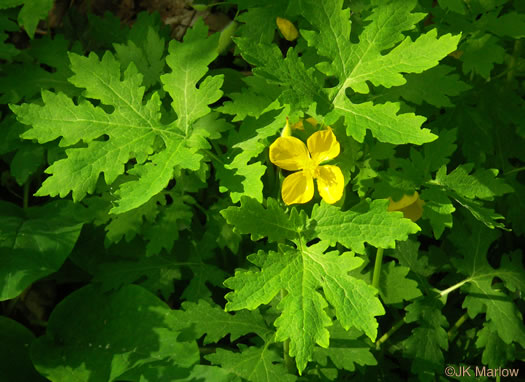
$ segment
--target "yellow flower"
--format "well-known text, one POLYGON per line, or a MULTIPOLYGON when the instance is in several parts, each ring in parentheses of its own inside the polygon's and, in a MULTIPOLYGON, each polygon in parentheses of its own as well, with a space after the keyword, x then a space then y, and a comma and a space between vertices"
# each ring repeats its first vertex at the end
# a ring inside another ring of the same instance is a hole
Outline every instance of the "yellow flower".
POLYGON ((300 139, 290 136, 282 136, 276 139, 270 147, 270 161, 281 168, 290 171, 298 171, 284 178, 281 192, 283 200, 287 205, 307 203, 314 197, 314 179, 316 179, 319 193, 325 202, 332 204, 338 201, 343 195, 344 183, 344 178, 340 168, 334 165, 319 165, 323 162, 335 158, 340 152, 340 146, 330 127, 325 130, 316 132, 309 137, 306 146, 300 139))
POLYGON ((390 205, 389 203, 388 211, 399 211, 403 212, 405 218, 411 219, 414 222, 420 219, 423 213, 423 209, 424 201, 420 199, 417 190, 411 195, 404 195, 399 201, 395 202, 389 196, 390 205))
MULTIPOLYGON (((304 131, 303 119, 296 123, 292 126, 292 130, 293 129, 304 131)), ((310 117, 306 119, 306 122, 315 127, 318 123, 317 122, 314 118, 310 117)))
POLYGON ((296 28, 293 23, 286 19, 285 18, 277 17, 276 19, 276 23, 284 38, 289 41, 293 41, 298 38, 298 32, 296 28))
MULTIPOLYGON (((287 117, 286 122, 286 124, 282 131, 281 136, 291 136, 293 132, 293 130, 299 130, 304 131, 304 129, 303 120, 301 120, 296 123, 292 125, 291 126, 287 117)), ((314 118, 310 117, 305 120, 312 126, 317 126, 317 122, 314 118)))

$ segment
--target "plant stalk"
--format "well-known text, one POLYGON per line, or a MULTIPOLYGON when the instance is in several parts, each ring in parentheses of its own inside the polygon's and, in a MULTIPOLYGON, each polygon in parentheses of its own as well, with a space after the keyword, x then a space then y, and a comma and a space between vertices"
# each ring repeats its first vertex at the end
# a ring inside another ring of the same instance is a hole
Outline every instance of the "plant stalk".
POLYGON ((24 184, 23 189, 23 209, 27 209, 29 205, 29 196, 30 184, 31 182, 29 178, 24 184))
MULTIPOLYGON (((289 353, 289 349, 290 341, 291 340, 287 339, 283 342, 283 353, 284 363, 287 370, 290 374, 295 374, 295 366, 293 360, 290 356, 289 353)), ((283 300, 286 295, 286 291, 282 288, 280 292, 280 297, 281 301, 283 300)))
MULTIPOLYGON (((393 334, 405 324, 404 318, 402 318, 395 323, 381 338, 376 341, 376 349, 379 350, 382 344, 393 334)), ((455 290, 459 288, 466 283, 472 281, 472 278, 468 278, 440 292, 436 297, 440 298, 445 296, 455 290)), ((450 340, 453 334, 451 334, 453 330, 458 328, 469 318, 466 312, 455 324, 448 334, 450 340)), ((378 250, 378 255, 376 258, 376 262, 375 266, 373 279, 376 280, 376 272, 378 267, 380 272, 381 265, 377 265, 378 258, 381 257, 382 259, 382 250, 380 255, 378 250)), ((373 283, 373 285, 377 287, 373 280, 373 283)))
POLYGON ((443 297, 447 295, 451 292, 459 288, 465 284, 466 283, 471 281, 471 278, 468 278, 444 290, 439 293, 439 297, 443 297))
POLYGON ((516 63, 517 59, 520 55, 521 51, 521 41, 522 40, 518 39, 516 41, 515 39, 513 53, 511 57, 509 62, 507 75, 506 80, 509 83, 513 81, 515 73, 516 63))
POLYGON ((380 350, 381 345, 400 328, 402 327, 404 323, 404 319, 402 318, 395 323, 383 336, 376 341, 376 350, 380 350))
POLYGON ((448 332, 447 334, 448 334, 449 341, 453 340, 457 334, 458 330, 463 323, 467 321, 468 317, 468 313, 464 313, 455 323, 448 332))
POLYGON ((381 270, 384 249, 382 248, 377 248, 377 250, 374 268, 372 284, 375 288, 379 290, 379 286, 381 270))

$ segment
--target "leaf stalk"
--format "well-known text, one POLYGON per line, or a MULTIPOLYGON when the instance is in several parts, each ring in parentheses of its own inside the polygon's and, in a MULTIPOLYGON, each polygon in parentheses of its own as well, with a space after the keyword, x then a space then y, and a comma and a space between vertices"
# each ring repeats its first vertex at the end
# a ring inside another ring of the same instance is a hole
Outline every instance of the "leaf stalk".
POLYGON ((381 269, 383 257, 384 248, 377 248, 377 250, 374 268, 372 284, 375 288, 379 290, 379 286, 381 269))

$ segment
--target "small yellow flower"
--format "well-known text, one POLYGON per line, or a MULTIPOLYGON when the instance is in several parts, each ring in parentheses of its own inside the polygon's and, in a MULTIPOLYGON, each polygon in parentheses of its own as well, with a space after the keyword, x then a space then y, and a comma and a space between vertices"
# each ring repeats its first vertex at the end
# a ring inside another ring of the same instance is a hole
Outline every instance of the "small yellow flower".
POLYGON ((391 197, 388 198, 390 202, 388 209, 388 211, 399 211, 403 212, 405 218, 411 219, 414 222, 420 219, 423 213, 423 209, 424 201, 420 199, 417 190, 411 195, 404 195, 398 202, 394 202, 391 197))
POLYGON ((298 32, 296 28, 293 23, 286 19, 285 18, 277 17, 276 19, 276 23, 284 38, 289 41, 293 41, 298 38, 298 32))
MULTIPOLYGON (((300 120, 300 121, 294 124, 291 128, 294 129, 304 131, 304 129, 303 120, 300 120)), ((310 117, 306 119, 306 122, 315 127, 318 123, 317 122, 314 118, 310 117)))
POLYGON ((344 187, 344 178, 340 168, 334 165, 326 165, 320 166, 321 163, 334 158, 340 153, 340 146, 330 127, 325 130, 316 132, 309 137, 306 146, 300 139, 290 136, 282 136, 276 139, 270 147, 270 161, 282 169, 290 171, 298 171, 284 178, 281 192, 283 200, 287 205, 308 203, 313 197, 314 193, 314 179, 317 179, 318 192, 326 203, 333 204, 342 198, 344 187))

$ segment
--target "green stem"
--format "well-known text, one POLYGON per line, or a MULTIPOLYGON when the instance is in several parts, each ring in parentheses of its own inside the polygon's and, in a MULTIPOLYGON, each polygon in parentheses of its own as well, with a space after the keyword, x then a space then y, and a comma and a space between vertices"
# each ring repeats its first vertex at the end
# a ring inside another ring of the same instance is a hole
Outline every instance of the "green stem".
MULTIPOLYGON (((394 333, 405 323, 404 319, 402 318, 395 323, 388 332, 383 335, 376 343, 376 349, 379 350, 382 344, 394 333)), ((440 298, 447 295, 453 291, 459 288, 466 283, 472 281, 472 278, 468 278, 442 291, 438 294, 434 296, 440 298)), ((455 324, 451 331, 455 328, 459 328, 468 318, 468 315, 465 313, 455 324)), ((378 267, 377 262, 379 257, 379 248, 378 251, 378 255, 376 258, 376 266, 374 270, 373 285, 375 286, 374 282, 376 279, 376 273, 377 267, 380 272, 380 265, 378 267)), ((382 250, 381 252, 381 259, 382 257, 382 250)), ((449 339, 451 334, 449 333, 449 339)))
POLYGON ((379 285, 381 269, 384 249, 382 248, 377 248, 377 250, 374 268, 372 284, 375 288, 379 290, 379 285))
POLYGON ((517 39, 516 41, 515 39, 513 53, 511 57, 509 62, 507 75, 506 80, 509 83, 513 81, 514 77, 517 58, 520 56, 521 50, 521 40, 517 39))
MULTIPOLYGON (((285 366, 288 372, 292 374, 295 374, 295 366, 292 358, 290 357, 289 352, 290 341, 291 340, 287 339, 283 342, 283 355, 285 366)), ((283 288, 282 290, 281 288, 280 295, 281 301, 286 296, 286 292, 283 288)))
POLYGON ((211 140, 211 142, 212 146, 215 151, 215 153, 217 156, 221 154, 222 154, 222 150, 220 148, 218 144, 215 140, 211 140))
POLYGON ((189 202, 191 204, 204 214, 207 218, 208 216, 208 211, 198 203, 195 201, 193 200, 189 202))
POLYGON ((23 189, 23 209, 27 209, 29 204, 29 197, 30 183, 30 179, 28 179, 25 183, 23 189))
POLYGON ((470 278, 468 278, 444 290, 439 293, 439 297, 443 297, 447 295, 451 292, 459 288, 465 284, 466 283, 472 281, 470 278))
POLYGON ((32 285, 29 285, 22 293, 8 302, 7 307, 5 311, 5 315, 9 317, 13 312, 15 308, 19 301, 23 301, 28 293, 32 285))
POLYGON ((448 332, 447 334, 448 334, 449 341, 453 340, 457 334, 459 328, 463 323, 467 321, 468 317, 468 313, 464 313, 455 323, 448 332))
POLYGON ((401 327, 402 327, 404 323, 404 319, 400 319, 386 332, 381 338, 376 341, 376 350, 380 350, 381 345, 401 327))
POLYGON ((224 165, 224 162, 216 155, 212 152, 208 150, 204 150, 204 152, 208 155, 214 160, 223 165, 224 165))
POLYGON ((525 167, 521 167, 517 168, 513 168, 515 169, 509 171, 504 174, 506 176, 510 174, 520 172, 525 170, 525 167))

